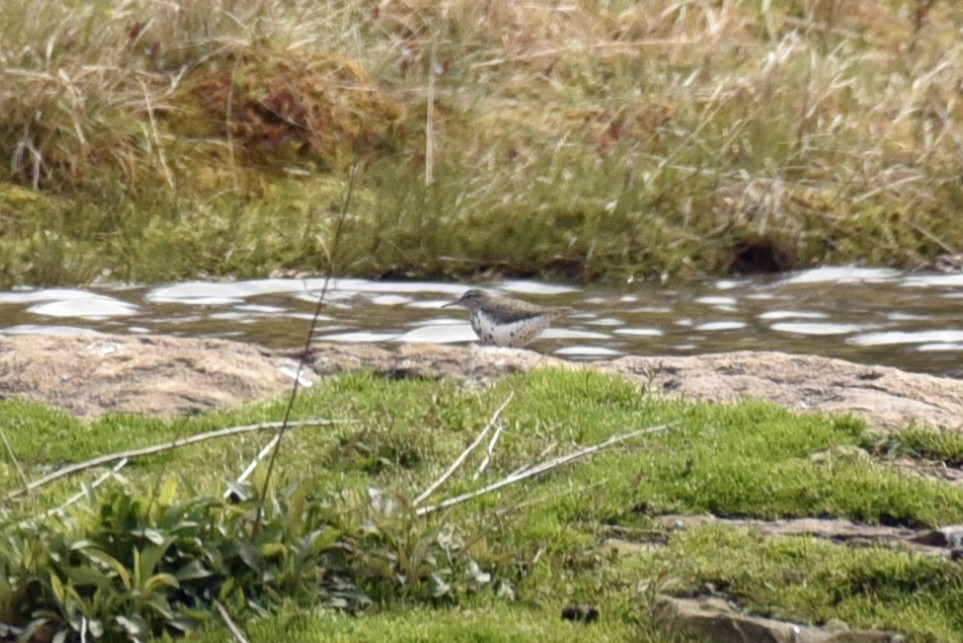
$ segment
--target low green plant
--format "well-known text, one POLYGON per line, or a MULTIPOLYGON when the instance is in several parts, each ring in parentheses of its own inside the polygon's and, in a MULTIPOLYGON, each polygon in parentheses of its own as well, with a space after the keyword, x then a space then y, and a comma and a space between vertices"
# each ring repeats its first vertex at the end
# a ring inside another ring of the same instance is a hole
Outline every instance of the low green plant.
POLYGON ((352 613, 398 601, 448 602, 495 585, 493 577, 471 556, 453 524, 427 525, 397 499, 376 490, 320 501, 316 480, 309 478, 268 499, 261 527, 253 538, 249 535, 258 506, 252 501, 236 503, 201 495, 167 477, 152 494, 139 494, 128 484, 102 494, 92 491, 88 501, 55 520, 27 520, 5 530, 0 537, 0 619, 29 633, 46 626, 66 634, 145 639, 163 634, 182 635, 210 621, 214 601, 235 613, 271 614, 284 600, 327 606, 352 613))

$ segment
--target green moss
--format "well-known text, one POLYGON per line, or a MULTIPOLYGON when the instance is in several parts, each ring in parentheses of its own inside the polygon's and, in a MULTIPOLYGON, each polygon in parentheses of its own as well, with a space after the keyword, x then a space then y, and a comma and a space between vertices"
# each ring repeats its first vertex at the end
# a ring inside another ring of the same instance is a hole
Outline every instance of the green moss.
POLYGON ((908 457, 941 462, 946 465, 958 468, 963 462, 963 437, 957 432, 946 430, 937 430, 926 427, 911 426, 896 434, 883 436, 874 440, 866 440, 867 447, 893 457, 908 457))
POLYGON ((739 602, 754 606, 754 612, 786 619, 819 624, 835 619, 857 626, 910 632, 915 640, 951 640, 957 637, 963 623, 958 614, 943 609, 963 597, 963 576, 957 566, 949 565, 944 559, 904 551, 873 548, 848 548, 806 537, 761 541, 755 533, 718 526, 707 526, 680 536, 670 548, 683 564, 673 568, 678 585, 698 588, 707 583, 733 597, 739 602))
MULTIPOLYGON (((457 597, 426 604, 413 586, 398 593, 374 549, 364 585, 380 602, 357 618, 304 609, 303 593, 292 594, 274 617, 255 621, 240 602, 230 606, 253 638, 364 640, 525 640, 535 626, 551 641, 589 632, 600 640, 664 640, 650 610, 656 593, 697 594, 710 589, 728 594, 747 611, 803 622, 842 620, 854 627, 898 629, 914 640, 953 640, 963 631, 957 608, 963 589, 958 566, 944 559, 883 547, 849 547, 808 537, 761 537, 757 531, 714 524, 667 533, 654 518, 665 512, 760 518, 833 516, 871 523, 934 526, 963 521, 963 496, 948 483, 902 474, 875 459, 863 446, 877 443, 858 419, 794 414, 773 405, 751 402, 722 406, 663 400, 624 380, 587 372, 540 371, 504 379, 487 389, 469 391, 454 381, 387 380, 361 373, 326 379, 298 398, 294 418, 328 417, 344 423, 291 431, 285 439, 272 486, 280 501, 337 517, 345 538, 361 527, 369 546, 390 546, 414 572, 426 545, 452 529, 480 566, 508 592, 458 590, 457 597), (401 509, 440 475, 473 439, 511 392, 515 397, 501 416, 503 431, 484 472, 475 478, 482 454, 475 454, 425 504, 469 491, 534 462, 638 428, 678 421, 672 432, 656 433, 428 518, 387 518, 368 505, 369 489, 384 489, 401 509), (599 545, 614 534, 665 543, 629 556, 609 553, 599 545), (593 603, 603 612, 598 623, 580 627, 560 620, 561 609, 572 603, 593 603)), ((12 451, 28 479, 36 479, 51 468, 107 452, 147 445, 220 427, 275 419, 283 413, 284 399, 239 410, 166 421, 114 415, 87 424, 35 404, 7 400, 0 404, 0 415, 11 449, 0 464, 0 480, 7 491, 19 487, 21 477, 9 456, 12 451)), ((125 488, 155 500, 158 521, 172 498, 218 497, 271 434, 249 434, 133 461, 121 471, 127 483, 109 482, 86 502, 99 503, 125 488)), ((29 506, 7 505, 6 526, 60 502, 94 471, 34 492, 29 506)), ((905 434, 907 443, 918 445, 937 435, 914 429, 905 434)), ((955 453, 954 438, 946 437, 929 452, 955 453)), ((210 641, 224 635, 214 619, 205 621, 210 641)), ((133 510, 113 499, 119 516, 133 510)), ((301 523, 289 512, 290 529, 301 523)))
MULTIPOLYGON (((624 623, 603 622, 586 626, 560 620, 561 605, 556 615, 546 611, 520 609, 501 605, 487 605, 445 613, 423 608, 388 610, 371 620, 361 620, 329 613, 285 614, 270 624, 266 623, 252 630, 251 635, 259 639, 280 636, 288 641, 305 642, 322 640, 339 642, 376 640, 390 642, 422 641, 439 643, 453 641, 520 643, 535 640, 561 643, 588 637, 597 641, 665 641, 651 633, 647 635, 624 623)), ((199 640, 216 641, 226 632, 218 630, 199 640)))

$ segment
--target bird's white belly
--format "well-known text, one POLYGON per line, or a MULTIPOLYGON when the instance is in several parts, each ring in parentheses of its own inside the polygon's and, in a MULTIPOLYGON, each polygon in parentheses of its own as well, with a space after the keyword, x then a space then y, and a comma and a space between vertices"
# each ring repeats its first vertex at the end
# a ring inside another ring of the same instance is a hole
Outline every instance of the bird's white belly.
POLYGON ((482 315, 472 316, 471 323, 473 329, 483 344, 500 346, 519 347, 529 343, 537 337, 550 323, 550 316, 536 317, 509 323, 495 324, 490 317, 482 315))

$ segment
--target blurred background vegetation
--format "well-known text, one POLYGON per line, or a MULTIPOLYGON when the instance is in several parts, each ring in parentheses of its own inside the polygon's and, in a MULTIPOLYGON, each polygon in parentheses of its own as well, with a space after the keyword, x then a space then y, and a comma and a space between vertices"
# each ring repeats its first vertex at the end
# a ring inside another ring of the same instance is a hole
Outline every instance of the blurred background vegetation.
POLYGON ((152 282, 197 277, 247 277, 327 270, 360 276, 400 278, 478 278, 520 276, 580 281, 621 281, 734 272, 765 272, 844 262, 913 267, 963 248, 963 39, 963 5, 940 0, 754 0, 509 2, 462 0, 215 0, 211 2, 0 0, 0 286, 115 281, 152 282), (338 256, 330 256, 334 225, 352 165, 360 169, 338 256))

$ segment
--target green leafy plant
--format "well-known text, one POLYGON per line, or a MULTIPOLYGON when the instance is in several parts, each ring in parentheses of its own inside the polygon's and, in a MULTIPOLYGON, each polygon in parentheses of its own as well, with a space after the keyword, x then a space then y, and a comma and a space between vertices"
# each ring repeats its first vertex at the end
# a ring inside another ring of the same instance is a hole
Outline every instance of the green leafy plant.
POLYGON ((252 539, 250 527, 258 509, 253 501, 237 503, 197 495, 169 477, 152 494, 140 494, 127 485, 96 495, 55 522, 34 520, 6 529, 0 539, 0 618, 29 632, 45 626, 78 636, 117 636, 141 640, 164 633, 183 634, 210 620, 214 600, 234 611, 267 614, 287 599, 358 613, 372 605, 400 600, 447 601, 493 586, 493 578, 471 557, 453 525, 443 523, 430 527, 397 499, 375 490, 366 495, 346 495, 320 502, 315 479, 307 478, 267 500, 261 528, 252 539))

